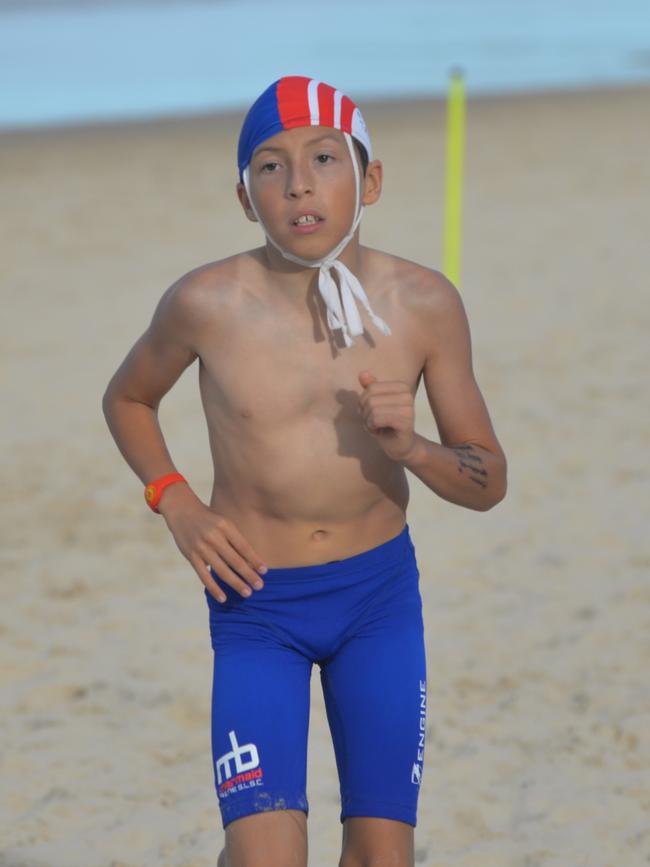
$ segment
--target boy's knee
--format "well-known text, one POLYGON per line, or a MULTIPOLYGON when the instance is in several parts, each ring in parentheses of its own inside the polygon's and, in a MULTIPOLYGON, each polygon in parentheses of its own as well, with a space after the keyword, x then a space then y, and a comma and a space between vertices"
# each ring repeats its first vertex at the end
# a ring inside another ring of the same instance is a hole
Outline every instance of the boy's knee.
POLYGON ((343 844, 339 867, 401 867, 414 867, 414 827, 407 822, 376 817, 347 817, 343 825, 343 844))
POLYGON ((251 814, 229 823, 226 829, 226 846, 220 855, 217 867, 307 867, 307 829, 305 812, 298 810, 284 809, 251 814))

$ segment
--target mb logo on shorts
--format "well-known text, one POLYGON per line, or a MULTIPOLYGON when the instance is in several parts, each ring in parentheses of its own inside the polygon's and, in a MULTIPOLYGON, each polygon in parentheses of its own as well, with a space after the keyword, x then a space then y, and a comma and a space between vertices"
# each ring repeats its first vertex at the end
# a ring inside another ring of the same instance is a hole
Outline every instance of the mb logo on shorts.
POLYGON ((261 777, 262 771, 260 767, 258 750, 254 743, 238 744, 235 731, 231 730, 228 735, 232 749, 218 758, 216 762, 217 777, 219 787, 225 780, 224 790, 234 787, 241 788, 238 783, 258 785, 257 778, 261 777))

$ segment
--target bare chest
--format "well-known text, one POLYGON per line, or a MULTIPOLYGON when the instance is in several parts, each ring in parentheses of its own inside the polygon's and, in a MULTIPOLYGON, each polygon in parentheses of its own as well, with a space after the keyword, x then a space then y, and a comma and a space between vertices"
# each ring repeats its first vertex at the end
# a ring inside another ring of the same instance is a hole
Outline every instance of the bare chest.
POLYGON ((208 418, 218 416, 220 421, 252 427, 285 426, 306 417, 333 421, 357 418, 358 398, 364 390, 357 377, 362 370, 368 370, 380 380, 399 380, 406 383, 415 395, 424 360, 423 334, 416 317, 397 305, 388 305, 379 314, 390 324, 392 335, 382 335, 362 313, 366 331, 355 339, 354 346, 345 347, 339 331, 330 332, 326 322, 315 316, 312 320, 257 310, 247 316, 233 309, 226 321, 221 317, 213 343, 208 342, 202 347, 200 377, 201 393, 208 418))

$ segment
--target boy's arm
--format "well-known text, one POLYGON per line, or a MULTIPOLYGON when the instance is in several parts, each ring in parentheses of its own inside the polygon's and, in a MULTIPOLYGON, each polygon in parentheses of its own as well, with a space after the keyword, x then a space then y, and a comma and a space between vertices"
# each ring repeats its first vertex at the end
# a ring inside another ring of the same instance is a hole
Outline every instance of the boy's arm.
MULTIPOLYGON (((176 470, 165 443, 158 421, 158 408, 161 400, 197 356, 197 344, 207 319, 203 301, 204 291, 199 281, 187 274, 166 291, 159 302, 149 327, 134 345, 110 381, 103 396, 103 410, 109 428, 122 455, 144 485, 176 470)), ((207 589, 220 601, 225 601, 225 596, 210 575, 209 566, 227 583, 243 594, 251 591, 232 569, 256 587, 260 577, 254 570, 263 570, 263 561, 231 521, 208 508, 186 484, 174 484, 165 489, 157 507, 165 519, 180 550, 192 565, 207 589)))
POLYGON ((425 308, 419 312, 429 347, 423 369, 427 396, 440 433, 441 444, 425 438, 414 431, 415 407, 411 386, 401 380, 381 381, 369 370, 359 371, 359 381, 364 389, 359 399, 359 410, 366 428, 392 460, 400 462, 444 500, 484 512, 504 498, 506 491, 506 459, 494 433, 485 403, 474 378, 469 328, 460 296, 454 286, 440 274, 433 271, 425 308))
MULTIPOLYGON (((198 357, 194 346, 192 288, 180 280, 164 293, 158 304, 149 327, 133 346, 107 386, 102 405, 107 424, 122 455, 144 485, 151 481, 176 470, 165 443, 158 421, 158 407, 163 396, 171 389, 182 373, 198 357)), ((170 487, 164 492, 162 500, 172 491, 170 487)))
POLYGON ((473 373, 470 329, 462 300, 458 291, 443 275, 436 273, 436 286, 432 301, 429 349, 423 371, 428 400, 440 434, 440 445, 417 434, 412 454, 402 463, 441 497, 456 504, 482 511, 490 509, 504 498, 507 488, 507 465, 505 456, 495 434, 487 408, 473 373))

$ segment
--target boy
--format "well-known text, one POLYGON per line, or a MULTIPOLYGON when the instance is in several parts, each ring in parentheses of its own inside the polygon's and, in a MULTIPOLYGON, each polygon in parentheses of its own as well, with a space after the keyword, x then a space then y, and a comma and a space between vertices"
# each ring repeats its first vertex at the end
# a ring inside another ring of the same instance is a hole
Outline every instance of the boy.
POLYGON ((358 106, 333 87, 303 76, 285 76, 269 86, 248 111, 239 139, 237 195, 248 219, 262 224, 266 245, 193 269, 163 294, 151 322, 108 384, 103 403, 107 423, 123 456, 145 485, 146 502, 164 517, 176 543, 204 583, 213 652, 212 729, 213 770, 226 841, 218 867, 304 867, 307 863, 306 761, 311 667, 318 663, 340 781, 343 840, 340 867, 413 865, 417 799, 423 770, 426 711, 426 668, 419 575, 406 517, 409 469, 442 499, 476 510, 488 510, 506 495, 506 462, 472 371, 469 329, 458 291, 438 272, 358 243, 362 208, 379 200, 383 175, 358 106), (199 500, 172 462, 156 420, 159 401, 196 357, 214 467, 214 484, 209 507, 199 500), (414 431, 414 400, 421 375, 443 444, 431 442, 414 431), (364 329, 354 298, 362 303, 379 336, 364 329))

